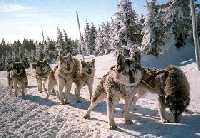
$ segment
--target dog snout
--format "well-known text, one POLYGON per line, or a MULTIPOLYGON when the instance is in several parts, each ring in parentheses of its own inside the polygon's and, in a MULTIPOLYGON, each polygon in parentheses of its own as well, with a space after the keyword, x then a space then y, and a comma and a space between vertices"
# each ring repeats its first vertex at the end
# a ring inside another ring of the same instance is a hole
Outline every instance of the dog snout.
POLYGON ((92 73, 92 69, 88 69, 87 73, 90 74, 92 73))
POLYGON ((174 123, 179 123, 180 121, 181 112, 180 114, 179 111, 173 110, 171 110, 171 112, 173 115, 174 123))

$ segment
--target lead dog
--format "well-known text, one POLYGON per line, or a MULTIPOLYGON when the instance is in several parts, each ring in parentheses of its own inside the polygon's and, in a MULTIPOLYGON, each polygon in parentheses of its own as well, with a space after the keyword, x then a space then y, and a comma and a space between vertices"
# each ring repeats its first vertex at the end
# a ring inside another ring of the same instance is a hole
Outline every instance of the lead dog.
POLYGON ((27 82, 27 77, 24 65, 22 64, 24 63, 19 62, 15 62, 13 63, 12 63, 8 71, 7 70, 8 76, 8 81, 10 92, 11 95, 12 93, 12 88, 14 88, 14 91, 16 98, 18 95, 19 90, 22 94, 23 99, 25 96, 25 89, 27 82))
POLYGON ((129 117, 129 107, 132 101, 133 96, 135 95, 134 91, 134 87, 140 82, 142 75, 141 77, 142 74, 140 70, 140 66, 130 59, 126 59, 125 57, 120 54, 117 58, 117 65, 111 68, 110 70, 101 80, 95 91, 93 97, 92 95, 91 103, 86 114, 85 114, 84 118, 87 119, 90 117, 91 112, 98 102, 99 102, 106 99, 107 103, 107 112, 109 128, 112 129, 116 129, 117 127, 114 120, 114 102, 120 101, 118 100, 122 97, 125 101, 124 112, 125 123, 127 124, 131 124, 132 122, 130 118, 129 117))
POLYGON ((35 66, 36 73, 36 77, 38 88, 38 90, 41 94, 42 93, 42 89, 44 89, 44 91, 48 91, 47 90, 45 86, 46 82, 51 71, 52 71, 50 66, 47 62, 47 60, 38 60, 35 66))

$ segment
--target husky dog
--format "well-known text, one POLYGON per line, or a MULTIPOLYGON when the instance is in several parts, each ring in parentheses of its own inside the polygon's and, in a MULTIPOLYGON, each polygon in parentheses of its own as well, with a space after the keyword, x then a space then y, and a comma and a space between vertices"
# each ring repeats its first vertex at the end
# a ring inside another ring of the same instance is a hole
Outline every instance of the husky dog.
POLYGON ((59 99, 60 99, 62 104, 67 104, 68 102, 68 93, 70 92, 73 81, 77 74, 80 73, 80 61, 72 56, 73 55, 69 54, 66 56, 61 56, 59 57, 59 61, 58 65, 50 74, 48 78, 47 89, 47 98, 49 97, 50 93, 56 84, 57 84, 58 88, 58 92, 57 95, 59 99), (65 87, 65 91, 63 94, 63 90, 65 87))
POLYGON ((142 81, 141 82, 134 90, 136 93, 135 97, 133 99, 133 104, 135 104, 137 100, 149 91, 149 92, 158 94, 159 108, 159 112, 161 120, 164 124, 165 123, 170 121, 166 118, 166 113, 165 108, 169 108, 173 116, 172 121, 176 123, 180 121, 181 114, 185 111, 190 102, 190 87, 187 79, 185 75, 181 70, 176 67, 172 66, 169 66, 169 67, 163 70, 152 69, 144 68, 143 73, 142 81))
POLYGON ((90 98, 91 101, 93 86, 95 74, 95 59, 94 59, 90 62, 81 61, 81 68, 80 73, 77 74, 73 81, 76 85, 75 93, 77 98, 77 101, 81 100, 80 99, 80 90, 83 86, 87 85, 89 90, 90 98))
POLYGON ((142 75, 141 71, 140 70, 140 66, 130 59, 126 59, 125 57, 120 54, 119 54, 117 58, 117 65, 112 67, 108 73, 104 76, 103 77, 96 89, 93 96, 92 95, 91 103, 87 112, 84 117, 86 119, 90 118, 90 113, 96 105, 99 102, 105 99, 106 99, 107 103, 107 107, 108 121, 110 129, 116 129, 117 127, 114 121, 114 102, 118 102, 121 97, 125 100, 124 113, 125 123, 127 124, 131 124, 132 122, 129 116, 129 107, 132 101, 133 96, 135 95, 134 91, 134 87, 140 82, 142 75))
POLYGON ((47 60, 41 60, 37 61, 35 68, 36 74, 36 78, 38 87, 38 91, 41 93, 42 93, 42 89, 43 87, 44 91, 47 91, 46 87, 45 89, 45 84, 49 75, 51 71, 51 67, 50 66, 47 62, 47 60))
POLYGON ((16 91, 21 91, 23 99, 25 96, 25 89, 27 81, 27 78, 25 68, 23 64, 24 63, 18 62, 13 62, 8 71, 8 82, 10 90, 10 95, 12 92, 12 88, 14 88, 15 95, 17 98, 18 93, 17 95, 18 92, 16 91))

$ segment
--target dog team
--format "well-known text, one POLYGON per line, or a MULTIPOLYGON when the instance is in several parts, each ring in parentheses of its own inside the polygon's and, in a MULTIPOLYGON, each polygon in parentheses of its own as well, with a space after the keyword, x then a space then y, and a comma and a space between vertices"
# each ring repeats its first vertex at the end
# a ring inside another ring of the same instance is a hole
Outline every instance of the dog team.
MULTIPOLYGON (((85 61, 81 61, 70 54, 66 56, 59 56, 58 62, 57 66, 52 69, 46 60, 38 61, 35 68, 38 91, 42 93, 43 89, 47 94, 48 99, 56 85, 57 87, 56 95, 63 105, 69 103, 68 95, 69 95, 73 82, 75 85, 75 95, 78 103, 80 100, 80 91, 83 86, 87 86, 89 91, 91 103, 84 117, 85 119, 89 119, 91 112, 99 102, 106 100, 107 104, 107 110, 108 124, 110 129, 116 129, 117 127, 114 120, 114 105, 119 102, 120 99, 124 99, 125 102, 123 112, 126 125, 127 124, 132 124, 129 112, 130 107, 134 106, 139 98, 143 96, 148 92, 158 94, 158 109, 160 116, 160 120, 164 123, 168 123, 172 122, 179 123, 182 114, 186 109, 190 102, 190 86, 184 73, 178 68, 173 65, 161 70, 143 67, 140 63, 140 53, 134 50, 129 58, 125 57, 122 53, 117 53, 117 61, 116 65, 112 66, 108 72, 101 79, 93 93, 93 87, 95 76, 95 60, 87 62, 85 61), (168 108, 173 117, 169 119, 166 115, 166 108, 168 108), (47 83, 47 89, 45 86, 47 83)), ((10 90, 10 94, 14 88, 15 97, 20 90, 23 98, 25 95, 24 90, 28 83, 25 69, 22 63, 18 62, 15 62, 8 67, 8 82, 10 90)))

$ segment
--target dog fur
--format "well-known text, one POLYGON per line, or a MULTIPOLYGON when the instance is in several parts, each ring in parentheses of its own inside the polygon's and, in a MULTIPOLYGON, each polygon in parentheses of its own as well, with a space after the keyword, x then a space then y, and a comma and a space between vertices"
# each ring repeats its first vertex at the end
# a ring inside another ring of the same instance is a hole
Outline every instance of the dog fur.
POLYGON ((63 105, 64 104, 68 104, 68 95, 71 89, 72 84, 74 80, 75 77, 76 79, 76 75, 80 73, 80 61, 72 56, 73 55, 69 54, 66 56, 60 56, 59 58, 59 62, 57 67, 56 67, 53 72, 52 70, 48 78, 47 85, 47 98, 48 98, 51 92, 55 85, 59 86, 58 87, 58 91, 57 96, 63 105), (63 90, 65 87, 65 92, 63 92, 63 90))
POLYGON ((190 102, 190 87, 187 79, 185 75, 181 70, 174 66, 170 66, 163 70, 161 70, 144 68, 143 73, 142 81, 141 82, 134 90, 136 93, 135 97, 133 99, 133 104, 135 104, 137 100, 148 92, 155 93, 158 95, 159 106, 158 107, 161 120, 163 123, 170 122, 167 118, 165 108, 169 108, 171 113, 172 113, 173 118, 169 120, 171 120, 176 123, 180 121, 181 114, 185 111, 190 102))
POLYGON ((125 123, 127 124, 131 124, 132 122, 129 116, 129 107, 132 101, 133 96, 135 95, 134 91, 134 87, 137 86, 141 79, 142 75, 141 71, 140 70, 140 66, 130 59, 125 59, 125 57, 120 54, 117 59, 117 65, 112 67, 110 71, 102 78, 94 93, 93 97, 92 95, 91 103, 86 114, 85 114, 84 118, 87 119, 90 117, 91 112, 98 102, 99 102, 106 99, 107 103, 107 111, 109 128, 112 129, 116 129, 117 127, 114 120, 114 103, 119 101, 120 98, 123 98, 125 100, 124 113, 125 123))
POLYGON ((38 89, 39 92, 42 93, 42 89, 44 89, 44 91, 48 91, 47 90, 45 86, 46 82, 51 71, 51 67, 50 66, 47 62, 47 60, 38 60, 35 67, 36 73, 36 77, 38 89))
POLYGON ((25 96, 25 89, 27 81, 27 77, 24 65, 22 64, 24 63, 19 62, 15 62, 13 63, 12 63, 8 71, 7 70, 8 76, 8 81, 10 92, 11 95, 12 93, 12 88, 14 88, 14 92, 16 97, 18 96, 18 92, 21 91, 23 99, 25 96))
POLYGON ((90 97, 90 101, 91 100, 93 88, 94 79, 95 75, 95 59, 94 59, 90 62, 81 61, 81 69, 79 74, 78 72, 76 76, 73 80, 74 84, 75 82, 76 87, 75 92, 77 99, 78 102, 80 99, 80 91, 83 86, 87 86, 89 90, 90 97))

